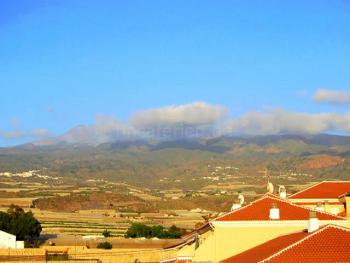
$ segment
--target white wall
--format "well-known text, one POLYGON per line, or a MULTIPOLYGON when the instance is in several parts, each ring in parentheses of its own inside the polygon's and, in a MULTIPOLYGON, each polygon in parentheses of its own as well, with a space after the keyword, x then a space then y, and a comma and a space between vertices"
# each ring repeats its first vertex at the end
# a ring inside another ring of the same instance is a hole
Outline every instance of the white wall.
POLYGON ((16 236, 13 235, 0 230, 0 248, 16 248, 16 236))
POLYGON ((24 249, 24 241, 16 241, 16 248, 19 249, 24 249))

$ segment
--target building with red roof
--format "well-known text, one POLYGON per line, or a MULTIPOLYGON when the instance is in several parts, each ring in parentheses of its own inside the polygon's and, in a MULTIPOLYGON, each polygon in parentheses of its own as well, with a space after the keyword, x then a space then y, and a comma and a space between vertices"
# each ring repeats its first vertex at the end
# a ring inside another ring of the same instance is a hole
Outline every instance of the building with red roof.
POLYGON ((332 225, 328 225, 311 232, 303 231, 280 236, 266 242, 243 252, 221 261, 223 263, 229 263, 233 262, 242 263, 269 262, 323 262, 350 262, 350 229, 343 227, 332 225))
POLYGON ((294 203, 312 208, 329 212, 333 214, 345 214, 346 204, 345 206, 346 200, 342 197, 350 192, 350 181, 322 181, 324 182, 317 183, 298 192, 289 196, 289 200, 294 203))
POLYGON ((289 195, 289 199, 308 199, 315 200, 313 199, 323 200, 327 200, 338 199, 338 197, 347 193, 350 192, 350 181, 324 181, 313 185, 290 196, 289 195))
POLYGON ((331 224, 343 226, 347 223, 346 218, 328 213, 323 211, 318 211, 292 203, 287 199, 282 199, 277 196, 271 194, 267 194, 249 204, 224 214, 210 221, 206 226, 196 233, 189 234, 189 239, 178 245, 179 256, 191 256, 194 262, 199 261, 207 261, 218 262, 233 255, 237 254, 282 235, 294 232, 299 232, 311 225, 310 212, 312 212, 317 220, 317 227, 324 225, 331 224))
MULTIPOLYGON (((292 221, 309 220, 309 215, 310 209, 292 203, 287 200, 283 199, 271 194, 268 194, 260 198, 245 206, 219 217, 214 220, 216 222, 248 221, 292 221), (277 206, 279 210, 279 219, 271 219, 269 212, 273 205, 277 206)), ((316 211, 317 217, 321 220, 329 221, 336 220, 344 220, 344 217, 339 216, 328 213, 321 211, 316 211)))

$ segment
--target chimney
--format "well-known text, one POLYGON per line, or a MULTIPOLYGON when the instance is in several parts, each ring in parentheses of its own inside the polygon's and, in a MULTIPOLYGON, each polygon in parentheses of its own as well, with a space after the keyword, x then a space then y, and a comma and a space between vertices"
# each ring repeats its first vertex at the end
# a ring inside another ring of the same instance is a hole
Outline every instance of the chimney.
POLYGON ((245 199, 242 193, 239 193, 238 198, 239 204, 242 205, 244 204, 244 201, 245 199))
POLYGON ((242 206, 239 199, 235 200, 235 203, 232 205, 231 210, 232 211, 233 211, 242 207, 242 206))
POLYGON ((280 185, 279 188, 279 195, 281 199, 286 199, 287 195, 285 186, 284 185, 280 185))
POLYGON ((279 194, 281 199, 286 199, 287 195, 285 191, 281 191, 283 192, 279 192, 281 193, 279 194))
POLYGON ((276 220, 280 219, 280 211, 276 203, 273 203, 271 208, 270 209, 269 214, 269 218, 273 220, 276 220))
POLYGON ((233 211, 242 207, 241 206, 240 204, 233 204, 231 208, 231 211, 233 211))
POLYGON ((319 226, 319 221, 317 217, 316 211, 310 211, 310 214, 308 224, 308 231, 309 233, 314 231, 318 230, 320 225, 319 226))

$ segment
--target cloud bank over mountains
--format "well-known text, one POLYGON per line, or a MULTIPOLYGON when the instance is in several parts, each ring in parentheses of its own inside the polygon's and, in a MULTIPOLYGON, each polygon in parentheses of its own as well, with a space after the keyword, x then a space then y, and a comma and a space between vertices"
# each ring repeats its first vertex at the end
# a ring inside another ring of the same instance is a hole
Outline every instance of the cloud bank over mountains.
MULTIPOLYGON (((312 134, 327 133, 350 134, 350 111, 344 113, 328 112, 313 113, 288 111, 282 108, 276 108, 263 111, 251 111, 237 117, 230 116, 228 109, 222 105, 215 105, 201 101, 179 105, 173 105, 140 111, 134 114, 126 121, 122 122, 113 116, 97 115, 93 124, 87 125, 79 125, 60 136, 49 138, 50 134, 48 130, 43 128, 30 131, 19 131, 17 120, 13 126, 13 131, 0 131, 0 137, 9 139, 27 136, 38 139, 37 144, 52 144, 60 142, 97 145, 101 143, 143 139, 153 139, 160 140, 194 138, 208 138, 221 136, 258 135, 297 134, 312 134)), ((316 103, 323 103, 350 106, 350 92, 320 89, 315 92, 312 98, 316 103)))
POLYGON ((232 119, 227 121, 225 129, 224 130, 226 134, 264 135, 285 134, 316 134, 328 132, 339 132, 346 133, 350 132, 350 113, 346 114, 326 113, 313 113, 291 112, 281 109, 275 109, 265 112, 250 112, 237 119, 232 119))
POLYGON ((80 125, 72 129, 63 135, 56 138, 56 141, 61 141, 69 143, 77 143, 92 144, 96 145, 107 142, 130 139, 138 139, 141 135, 137 130, 133 129, 130 125, 124 124, 120 122, 115 118, 110 116, 99 115, 95 118, 95 122, 91 125, 80 125))
POLYGON ((159 108, 149 110, 138 113, 131 117, 130 122, 133 126, 137 127, 146 128, 158 126, 167 126, 188 125, 195 126, 210 125, 224 118, 227 113, 227 109, 223 106, 219 105, 211 105, 207 103, 203 102, 194 102, 194 103, 179 105, 175 105, 159 108))
POLYGON ((141 139, 175 139, 225 136, 236 135, 252 135, 299 134, 339 133, 346 134, 350 133, 350 112, 343 114, 326 112, 322 113, 315 113, 293 112, 278 108, 266 111, 258 112, 249 112, 237 118, 230 117, 226 108, 220 105, 213 105, 203 102, 195 102, 193 103, 152 109, 134 114, 125 124, 112 117, 102 116, 98 116, 94 124, 78 126, 59 138, 70 143, 89 143, 98 144, 113 141, 141 139))
POLYGON ((204 137, 213 136, 219 128, 219 124, 225 120, 227 112, 226 108, 220 105, 213 105, 203 102, 196 102, 187 104, 162 107, 139 112, 132 116, 126 123, 122 123, 112 116, 106 116, 100 115, 96 117, 94 125, 81 125, 72 129, 62 136, 56 139, 70 143, 87 143, 100 144, 106 142, 122 140, 149 139, 176 139, 183 138, 204 137))

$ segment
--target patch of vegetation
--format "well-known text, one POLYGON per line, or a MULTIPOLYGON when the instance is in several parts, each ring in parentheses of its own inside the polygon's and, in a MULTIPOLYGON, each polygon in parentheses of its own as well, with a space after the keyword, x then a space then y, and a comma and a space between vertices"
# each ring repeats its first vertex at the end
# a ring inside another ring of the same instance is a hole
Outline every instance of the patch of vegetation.
POLYGON ((106 231, 105 229, 102 233, 103 236, 107 238, 107 237, 111 237, 112 236, 112 232, 106 229, 106 231))
POLYGON ((47 260, 50 261, 67 261, 69 258, 68 254, 66 253, 61 254, 55 253, 53 254, 48 254, 47 256, 47 260))
POLYGON ((18 240, 23 240, 28 242, 25 243, 29 245, 31 244, 35 244, 37 239, 40 235, 42 228, 40 222, 33 216, 32 212, 26 212, 20 207, 12 204, 6 212, 0 212, 0 230, 7 232, 16 236, 18 240))
POLYGON ((106 241, 107 242, 102 242, 97 245, 97 248, 104 249, 112 249, 112 245, 111 243, 106 241))
POLYGON ((152 237, 160 238, 164 239, 179 238, 184 234, 186 233, 186 230, 179 228, 174 225, 167 229, 160 225, 153 226, 149 226, 141 223, 133 223, 128 230, 125 236, 125 237, 130 238, 139 238, 143 237, 148 238, 154 238, 152 237))
POLYGON ((119 210, 125 210, 135 212, 143 211, 146 212, 156 212, 156 208, 149 202, 135 196, 128 195, 115 193, 107 193, 103 191, 95 191, 97 192, 81 193, 72 193, 66 196, 58 196, 46 198, 41 198, 37 199, 33 202, 36 207, 43 210, 60 211, 71 212, 79 210, 102 209, 111 209, 109 204, 113 203, 113 209, 119 210))

